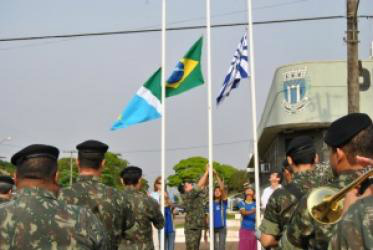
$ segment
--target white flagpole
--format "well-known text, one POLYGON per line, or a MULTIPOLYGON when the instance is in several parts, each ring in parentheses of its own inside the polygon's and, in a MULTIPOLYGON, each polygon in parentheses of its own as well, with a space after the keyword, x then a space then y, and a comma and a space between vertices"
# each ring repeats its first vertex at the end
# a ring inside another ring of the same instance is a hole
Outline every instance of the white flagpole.
MULTIPOLYGON (((165 155, 166 133, 166 74, 165 76, 166 68, 166 0, 162 0, 162 33, 161 37, 162 42, 161 49, 161 74, 162 96, 162 110, 161 119, 162 117, 161 124, 161 184, 162 182, 161 189, 161 197, 160 201, 161 203, 161 211, 164 216, 165 214, 165 201, 164 197, 166 181, 165 180, 165 164, 166 166, 165 155)), ((164 250, 165 240, 165 233, 163 228, 161 231, 161 238, 159 244, 160 250, 164 250)))
POLYGON ((212 101, 211 70, 211 21, 210 4, 210 0, 206 0, 206 15, 207 37, 207 84, 208 106, 208 149, 209 171, 209 211, 210 245, 210 250, 214 250, 214 237, 213 218, 214 220, 213 213, 213 147, 213 140, 212 135, 213 137, 212 128, 212 101))
MULTIPOLYGON (((250 55, 250 70, 251 80, 250 78, 251 86, 251 96, 252 118, 252 127, 253 139, 254 153, 255 179, 256 201, 256 226, 258 227, 260 223, 260 194, 259 171, 259 162, 257 134, 256 103, 256 93, 255 72, 254 47, 252 15, 252 5, 251 0, 247 0, 248 8, 248 33, 249 37, 250 55)), ((260 249, 260 244, 258 240, 258 249, 260 249)))

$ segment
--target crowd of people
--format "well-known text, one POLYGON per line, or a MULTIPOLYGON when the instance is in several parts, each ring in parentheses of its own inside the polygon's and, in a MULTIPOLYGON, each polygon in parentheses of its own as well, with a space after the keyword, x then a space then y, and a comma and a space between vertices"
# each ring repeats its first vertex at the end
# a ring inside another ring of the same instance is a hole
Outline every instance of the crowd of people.
MULTIPOLYGON (((21 150, 12 156, 11 163, 16 167, 15 176, 0 176, 0 250, 11 249, 103 249, 154 250, 154 238, 161 242, 161 228, 165 233, 164 244, 166 250, 174 250, 175 245, 174 205, 166 188, 164 193, 165 209, 163 215, 160 209, 162 178, 158 176, 154 183, 154 192, 147 194, 141 191, 142 168, 134 166, 128 166, 121 171, 120 178, 124 187, 121 191, 100 182, 100 177, 105 166, 105 155, 109 146, 93 139, 77 144, 79 176, 76 182, 62 189, 57 183, 59 150, 55 146, 37 144, 31 145, 21 150)), ((329 164, 321 164, 312 138, 308 136, 296 136, 287 146, 281 171, 274 171, 269 178, 270 186, 262 191, 260 208, 256 208, 254 187, 248 185, 244 187, 244 198, 238 205, 241 220, 238 250, 257 250, 257 241, 266 249, 307 249, 324 250, 370 249, 373 244, 373 194, 368 181, 351 189, 346 196, 343 203, 336 203, 324 208, 317 218, 310 210, 309 197, 320 187, 326 187, 332 190, 341 190, 369 169, 368 165, 373 165, 373 122, 366 114, 354 113, 345 116, 333 122, 326 132, 325 141, 329 148, 329 164), (261 209, 264 215, 259 226, 256 222, 256 209, 261 209), (341 211, 337 218, 329 218, 328 213, 332 210, 341 211)), ((185 213, 184 231, 186 250, 199 250, 203 230, 209 230, 206 221, 206 201, 208 196, 209 166, 195 184, 193 180, 184 180, 178 187, 185 213)), ((215 250, 226 250, 228 195, 226 188, 218 173, 213 171, 216 184, 213 191, 213 238, 215 250)))

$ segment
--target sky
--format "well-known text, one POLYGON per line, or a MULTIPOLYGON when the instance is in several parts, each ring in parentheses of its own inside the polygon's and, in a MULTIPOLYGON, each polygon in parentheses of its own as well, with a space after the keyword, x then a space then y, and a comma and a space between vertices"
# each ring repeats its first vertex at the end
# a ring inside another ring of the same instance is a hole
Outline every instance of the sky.
MULTIPOLYGON (((98 139, 110 145, 110 151, 120 154, 132 164, 144 168, 145 177, 151 181, 160 174, 160 146, 161 120, 152 121, 114 132, 110 131, 110 127, 137 90, 161 64, 161 32, 136 34, 32 41, 0 42, 0 118, 0 156, 8 157, 29 144, 40 143, 55 145, 62 151, 62 157, 69 156, 64 151, 73 150, 78 143, 88 139, 98 139), (9 141, 1 140, 9 136, 13 138, 9 141)), ((34 0, 0 1, 0 38, 130 30, 161 27, 161 0, 103 1, 94 0, 66 1, 34 0)), ((346 59, 346 45, 343 40, 346 28, 346 20, 336 20, 260 25, 254 27, 254 43, 257 105, 257 117, 259 122, 275 70, 281 65, 305 61, 346 59)), ((172 167, 181 160, 193 156, 207 156, 208 125, 207 120, 207 89, 205 85, 178 96, 166 100, 166 175, 174 173, 172 167)), ((242 169, 246 167, 252 146, 250 82, 244 79, 239 86, 218 108, 214 103, 213 112, 213 122, 214 160, 242 169)), ((308 17, 345 15, 345 0, 253 0, 253 21, 260 21, 308 17)), ((214 100, 220 89, 234 52, 245 31, 244 26, 213 29, 211 38, 212 62, 212 91, 214 100)), ((205 0, 167 0, 167 27, 205 25, 205 0)), ((167 75, 171 72, 176 63, 202 34, 206 37, 206 30, 167 31, 167 75)), ((246 0, 211 0, 212 25, 247 21, 246 0)), ((369 55, 369 49, 373 39, 373 20, 361 19, 359 23, 359 57, 365 60, 369 55)), ((369 0, 360 0, 359 15, 372 15, 373 2, 369 0)), ((206 47, 203 52, 202 68, 206 80, 206 47)))

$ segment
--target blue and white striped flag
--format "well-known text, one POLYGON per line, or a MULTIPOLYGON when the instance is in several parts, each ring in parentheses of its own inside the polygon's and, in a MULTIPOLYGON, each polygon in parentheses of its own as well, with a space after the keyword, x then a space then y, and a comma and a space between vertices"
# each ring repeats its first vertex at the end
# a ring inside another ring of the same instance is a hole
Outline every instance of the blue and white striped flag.
POLYGON ((234 54, 234 56, 231 62, 230 67, 224 81, 223 85, 217 98, 217 104, 220 104, 227 95, 228 97, 232 89, 238 87, 240 80, 243 79, 248 78, 248 53, 247 34, 245 33, 240 42, 234 54))

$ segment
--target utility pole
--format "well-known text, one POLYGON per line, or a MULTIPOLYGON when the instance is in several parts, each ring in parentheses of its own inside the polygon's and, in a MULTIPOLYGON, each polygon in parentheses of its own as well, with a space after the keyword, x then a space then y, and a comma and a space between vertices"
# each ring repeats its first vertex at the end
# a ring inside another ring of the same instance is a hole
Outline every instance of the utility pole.
POLYGON ((62 151, 65 153, 70 153, 70 186, 72 185, 73 175, 73 154, 77 152, 78 151, 72 150, 68 150, 70 151, 62 151))
POLYGON ((360 97, 359 94, 359 74, 358 51, 358 29, 357 14, 359 2, 361 0, 347 0, 347 30, 346 34, 347 52, 347 74, 348 96, 348 113, 359 112, 360 97))

